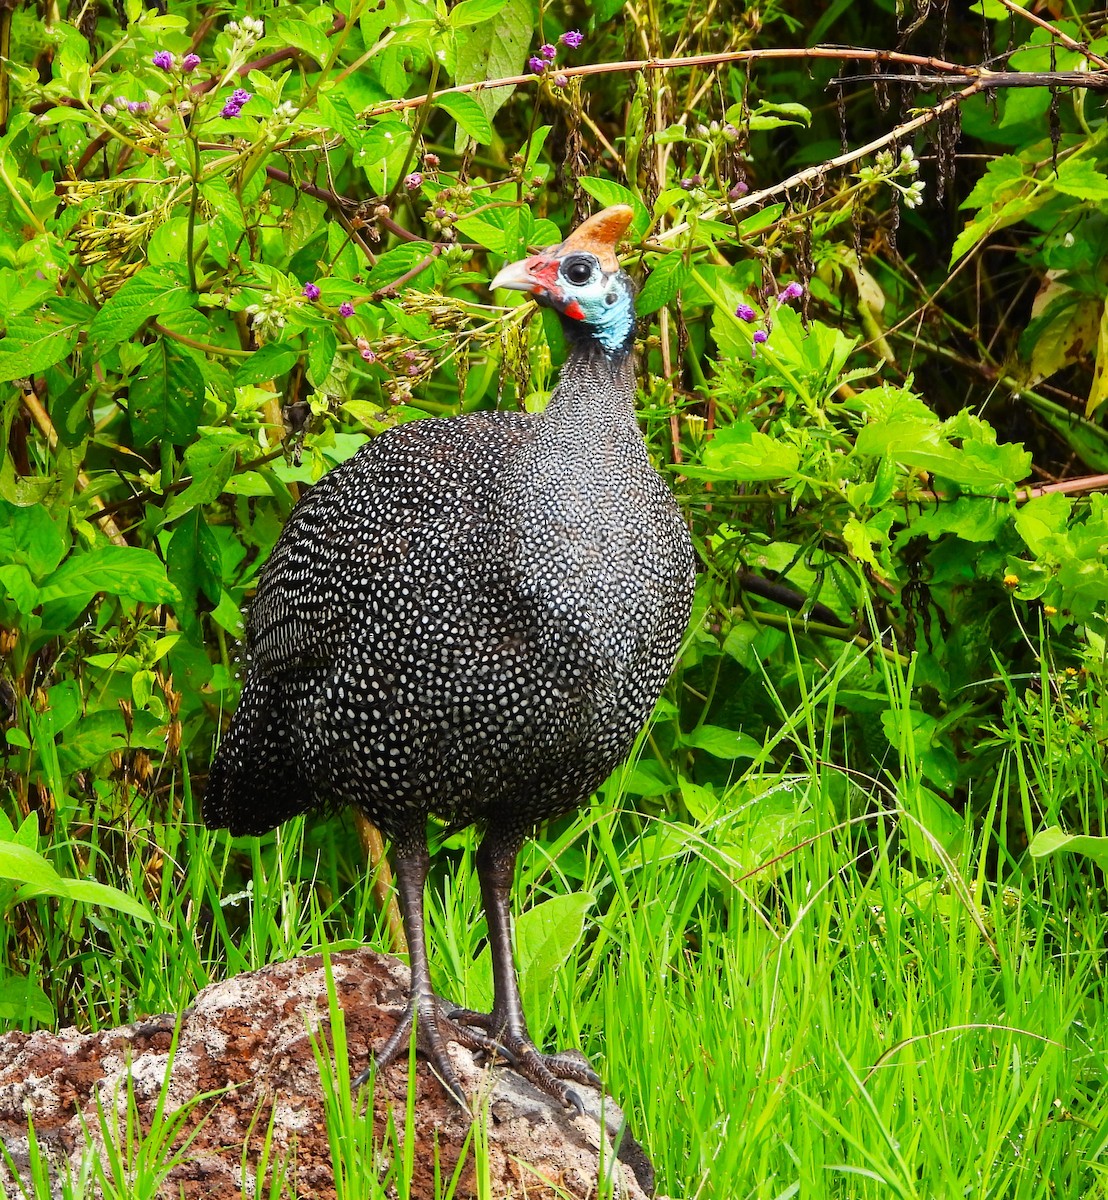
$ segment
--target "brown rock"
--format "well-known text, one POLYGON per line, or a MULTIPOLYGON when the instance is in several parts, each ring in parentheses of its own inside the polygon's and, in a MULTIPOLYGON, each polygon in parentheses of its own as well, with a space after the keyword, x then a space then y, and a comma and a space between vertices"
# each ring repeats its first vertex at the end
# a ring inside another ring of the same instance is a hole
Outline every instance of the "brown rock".
MULTIPOLYGON (((311 1040, 332 1046, 325 967, 319 955, 267 967, 205 988, 182 1016, 161 1121, 176 1123, 170 1145, 181 1153, 158 1194, 168 1196, 229 1198, 254 1193, 260 1153, 271 1124, 269 1168, 285 1160, 290 1182, 284 1195, 334 1197, 334 1168, 325 1119, 324 1092, 311 1040)), ((568 1113, 509 1069, 480 1066, 471 1053, 454 1044, 450 1054, 477 1118, 476 1123, 447 1095, 421 1059, 415 1078, 413 1200, 435 1197, 436 1153, 443 1186, 465 1152, 457 1198, 477 1194, 471 1131, 487 1130, 488 1173, 494 1196, 542 1200, 596 1195, 600 1165, 616 1175, 617 1193, 628 1200, 644 1200, 653 1187, 651 1165, 632 1138, 624 1136, 618 1161, 600 1122, 600 1095, 579 1087, 587 1113, 568 1113)), ((150 1129, 166 1079, 176 1018, 165 1016, 98 1033, 11 1033, 0 1037, 0 1140, 25 1181, 28 1177, 27 1113, 32 1116, 39 1145, 61 1178, 68 1162, 76 1172, 89 1155, 103 1155, 100 1112, 124 1128, 129 1081, 144 1133, 150 1129)), ((334 987, 343 1012, 352 1076, 368 1061, 369 1050, 391 1031, 406 999, 408 970, 396 960, 361 951, 346 951, 330 958, 334 987)), ((407 1063, 397 1063, 377 1079, 374 1097, 374 1137, 388 1165, 387 1111, 391 1106, 402 1141, 408 1089, 407 1063)), ((607 1130, 620 1130, 623 1116, 610 1099, 603 1100, 607 1130)), ((0 1191, 14 1184, 0 1154, 0 1191)))

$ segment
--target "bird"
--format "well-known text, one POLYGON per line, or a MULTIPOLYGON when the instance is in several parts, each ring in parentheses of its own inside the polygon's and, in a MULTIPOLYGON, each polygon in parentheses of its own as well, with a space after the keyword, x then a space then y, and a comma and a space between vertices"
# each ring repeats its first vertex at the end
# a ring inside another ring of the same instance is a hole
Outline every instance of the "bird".
POLYGON ((671 673, 691 610, 695 560, 690 534, 670 489, 652 465, 635 413, 635 289, 615 253, 634 216, 630 206, 615 204, 582 221, 560 244, 503 267, 488 286, 524 292, 560 316, 568 352, 550 401, 541 413, 499 410, 417 420, 390 428, 322 478, 294 507, 258 580, 247 623, 247 668, 239 704, 213 759, 203 804, 206 825, 260 836, 294 815, 325 807, 357 806, 388 838, 409 952, 411 984, 406 1011, 374 1060, 379 1070, 406 1052, 412 1035, 446 1088, 464 1105, 466 1099, 447 1051, 450 1041, 497 1058, 566 1107, 583 1108, 576 1085, 598 1086, 599 1078, 577 1053, 540 1053, 526 1026, 513 957, 510 894, 518 852, 540 823, 579 809, 629 753, 671 673), (428 818, 482 830, 476 859, 493 966, 494 1000, 489 1014, 453 1006, 432 991, 423 920, 428 818))

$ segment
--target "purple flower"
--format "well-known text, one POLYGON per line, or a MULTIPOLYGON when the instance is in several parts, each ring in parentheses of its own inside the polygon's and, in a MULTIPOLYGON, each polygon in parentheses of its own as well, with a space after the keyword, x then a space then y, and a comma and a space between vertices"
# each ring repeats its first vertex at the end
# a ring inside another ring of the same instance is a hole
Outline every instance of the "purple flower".
POLYGON ((405 187, 410 191, 416 191, 423 185, 423 175, 418 171, 414 171, 405 177, 404 182, 405 187))
POLYGON ((583 44, 584 36, 579 30, 571 30, 562 34, 560 40, 562 44, 571 49, 577 49, 583 44))
POLYGON ((152 61, 153 65, 165 71, 172 71, 174 64, 174 60, 173 56, 169 51, 161 50, 154 54, 152 61))
POLYGON ((751 356, 753 359, 757 354, 757 346, 765 343, 768 339, 768 333, 763 329, 756 330, 752 337, 752 343, 753 341, 751 356))
POLYGON ((223 107, 220 115, 225 118, 233 118, 238 117, 243 106, 252 99, 252 94, 244 89, 236 89, 223 107))
POLYGON ((345 301, 340 305, 339 310, 340 315, 345 318, 353 317, 355 310, 353 305, 350 301, 345 301))
POLYGON ((196 69, 201 63, 201 57, 194 53, 189 53, 182 59, 181 68, 182 72, 186 74, 190 73, 196 69))
POLYGON ((566 74, 559 72, 552 77, 552 82, 556 87, 563 88, 568 86, 569 78, 566 74))
POLYGON ((150 110, 150 104, 146 101, 135 101, 133 102, 127 102, 126 106, 129 112, 133 114, 144 113, 150 110))
POLYGON ((779 300, 784 301, 790 301, 799 298, 804 295, 804 286, 798 282, 794 281, 788 284, 780 294, 779 300))
POLYGON ((735 315, 740 319, 746 322, 752 322, 757 319, 757 315, 754 309, 750 306, 744 303, 740 303, 735 310, 735 315))
POLYGON ((376 361, 376 356, 373 350, 367 347, 360 350, 360 355, 364 361, 371 364, 376 361))
POLYGON ((728 198, 732 200, 736 200, 740 198, 749 191, 749 186, 743 181, 737 181, 728 193, 728 198))
POLYGON ((537 56, 531 56, 528 61, 528 66, 531 72, 537 75, 541 74, 545 71, 548 64, 545 60, 537 56))
POLYGON ((557 55, 557 47, 551 44, 545 43, 540 48, 539 53, 541 57, 551 62, 557 55))
POLYGON ((302 295, 311 301, 317 300, 320 296, 321 292, 319 286, 313 282, 307 282, 302 289, 302 295))

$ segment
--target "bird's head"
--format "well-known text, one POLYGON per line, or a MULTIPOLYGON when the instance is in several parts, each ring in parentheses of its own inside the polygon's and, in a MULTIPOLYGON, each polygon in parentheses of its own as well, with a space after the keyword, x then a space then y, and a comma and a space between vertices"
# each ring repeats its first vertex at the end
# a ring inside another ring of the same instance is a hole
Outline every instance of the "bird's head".
POLYGON ((613 354, 628 349, 633 339, 635 318, 633 283, 621 269, 614 248, 632 221, 633 211, 627 204, 606 208, 583 222, 559 245, 504 267, 490 283, 490 289, 502 288, 530 292, 538 303, 558 311, 570 337, 591 339, 613 354))

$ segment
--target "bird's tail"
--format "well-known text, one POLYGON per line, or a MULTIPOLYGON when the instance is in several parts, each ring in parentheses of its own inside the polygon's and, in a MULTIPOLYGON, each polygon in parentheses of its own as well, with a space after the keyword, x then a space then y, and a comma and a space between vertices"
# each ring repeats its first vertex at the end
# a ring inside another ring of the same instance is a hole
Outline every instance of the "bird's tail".
POLYGON ((259 835, 313 806, 312 794, 300 768, 284 698, 284 690, 277 681, 252 672, 245 683, 238 708, 216 754, 210 770, 202 808, 204 823, 211 828, 229 828, 233 835, 259 835))

